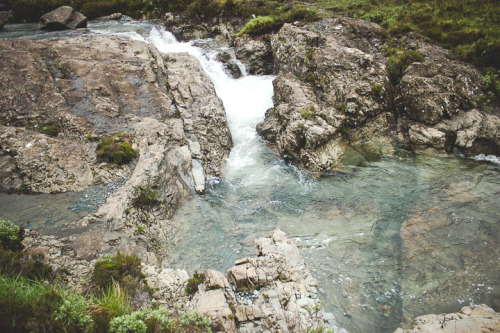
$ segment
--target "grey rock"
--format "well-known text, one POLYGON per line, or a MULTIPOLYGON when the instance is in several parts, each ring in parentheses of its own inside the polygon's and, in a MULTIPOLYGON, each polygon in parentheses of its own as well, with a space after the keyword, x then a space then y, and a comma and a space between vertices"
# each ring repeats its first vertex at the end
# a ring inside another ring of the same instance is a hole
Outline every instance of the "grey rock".
POLYGON ((410 328, 406 329, 400 328, 396 329, 394 333, 423 333, 440 332, 467 333, 494 332, 500 332, 500 313, 496 312, 491 308, 486 305, 478 305, 463 307, 460 312, 454 313, 435 315, 433 314, 421 316, 414 319, 410 328))
POLYGON ((62 6, 48 13, 43 15, 40 19, 40 29, 45 30, 59 30, 72 29, 83 28, 87 27, 87 19, 84 15, 80 13, 75 11, 72 7, 66 6, 62 6))

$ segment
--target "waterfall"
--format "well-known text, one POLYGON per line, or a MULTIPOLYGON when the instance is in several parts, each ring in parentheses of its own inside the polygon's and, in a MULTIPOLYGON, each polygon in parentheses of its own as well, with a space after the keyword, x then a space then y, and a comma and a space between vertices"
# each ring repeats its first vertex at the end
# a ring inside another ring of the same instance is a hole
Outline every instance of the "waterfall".
POLYGON ((250 182, 266 179, 265 175, 269 173, 258 159, 266 148, 264 143, 259 138, 255 129, 258 122, 262 121, 266 110, 272 106, 273 89, 272 84, 273 76, 244 76, 238 79, 231 78, 224 70, 222 64, 215 59, 217 51, 208 51, 194 46, 190 43, 179 43, 171 33, 161 28, 154 27, 151 31, 148 40, 156 46, 162 53, 170 53, 185 52, 197 58, 214 84, 216 92, 223 102, 226 111, 229 127, 232 134, 234 145, 227 163, 225 178, 229 180, 242 177, 253 177, 250 175, 256 175, 255 179, 246 179, 250 182))

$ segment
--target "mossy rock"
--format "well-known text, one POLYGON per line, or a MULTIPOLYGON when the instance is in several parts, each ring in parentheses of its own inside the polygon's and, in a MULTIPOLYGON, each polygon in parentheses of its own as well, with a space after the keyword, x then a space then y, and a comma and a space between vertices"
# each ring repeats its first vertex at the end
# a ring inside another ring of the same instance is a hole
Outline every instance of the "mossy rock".
POLYGON ((0 246, 7 250, 18 251, 22 250, 24 247, 22 243, 24 236, 25 231, 24 228, 16 226, 12 222, 0 219, 0 246))
POLYGON ((141 272, 141 261, 136 255, 128 255, 118 252, 116 255, 105 258, 96 262, 93 273, 92 278, 93 285, 97 288, 102 290, 106 290, 112 287, 113 283, 118 283, 122 289, 129 295, 133 295, 137 289, 141 287, 141 282, 145 279, 141 272))
POLYGON ((203 283, 205 279, 205 275, 204 273, 200 273, 199 274, 197 270, 194 271, 193 277, 189 279, 185 288, 185 293, 187 296, 191 296, 195 294, 198 290, 198 286, 202 283, 203 283))
POLYGON ((131 135, 124 133, 119 133, 112 136, 102 139, 98 145, 96 151, 97 157, 99 161, 103 161, 120 165, 127 164, 135 158, 136 153, 134 149, 130 146, 131 135))

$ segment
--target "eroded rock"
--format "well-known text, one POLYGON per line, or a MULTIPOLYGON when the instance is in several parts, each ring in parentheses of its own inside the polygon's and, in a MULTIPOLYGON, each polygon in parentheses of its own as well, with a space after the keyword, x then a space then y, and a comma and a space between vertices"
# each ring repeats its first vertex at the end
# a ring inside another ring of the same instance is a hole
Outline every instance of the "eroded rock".
MULTIPOLYGON (((323 323, 323 312, 319 303, 316 280, 312 277, 299 254, 298 248, 281 230, 275 230, 270 237, 263 237, 255 240, 255 246, 258 257, 252 258, 248 257, 236 261, 235 266, 228 271, 229 280, 232 288, 222 273, 207 271, 205 283, 199 287, 199 291, 189 304, 188 308, 197 309, 203 314, 210 316, 217 324, 216 331, 227 332, 266 332, 270 331, 289 332, 299 332, 316 327, 323 323), (235 318, 238 325, 237 331, 235 325, 235 318)), ((330 321, 332 316, 327 316, 330 321)))
POLYGON ((79 12, 75 11, 72 7, 66 6, 62 6, 44 15, 40 19, 40 29, 45 30, 59 30, 72 29, 83 28, 87 27, 87 19, 84 15, 79 12))
POLYGON ((407 329, 398 328, 394 333, 429 333, 440 332, 467 333, 494 332, 500 332, 500 313, 496 312, 491 308, 483 304, 479 305, 463 307, 460 312, 455 313, 435 315, 433 314, 417 317, 411 324, 411 328, 407 329))
POLYGON ((285 24, 278 34, 272 36, 271 41, 277 75, 274 85, 275 92, 274 107, 266 113, 265 120, 257 126, 258 133, 275 146, 280 154, 291 159, 300 166, 319 171, 335 169, 343 160, 353 161, 350 151, 356 151, 369 160, 384 152, 390 152, 393 143, 402 142, 416 151, 451 152, 457 148, 470 155, 479 154, 498 154, 500 150, 499 140, 498 111, 473 109, 483 96, 480 72, 471 65, 452 59, 448 51, 438 46, 430 44, 413 34, 406 35, 400 42, 400 47, 419 56, 402 69, 400 79, 390 79, 387 65, 389 48, 384 30, 376 24, 344 17, 325 19, 314 24, 301 27, 285 24))

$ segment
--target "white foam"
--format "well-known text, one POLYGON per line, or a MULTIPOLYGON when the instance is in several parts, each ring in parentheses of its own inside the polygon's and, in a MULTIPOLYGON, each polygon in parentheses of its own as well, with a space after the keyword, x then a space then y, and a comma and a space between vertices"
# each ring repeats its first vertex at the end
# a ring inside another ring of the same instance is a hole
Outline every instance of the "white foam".
POLYGON ((480 161, 487 161, 496 164, 500 165, 500 157, 494 155, 490 155, 480 154, 478 155, 473 157, 473 159, 480 161))

